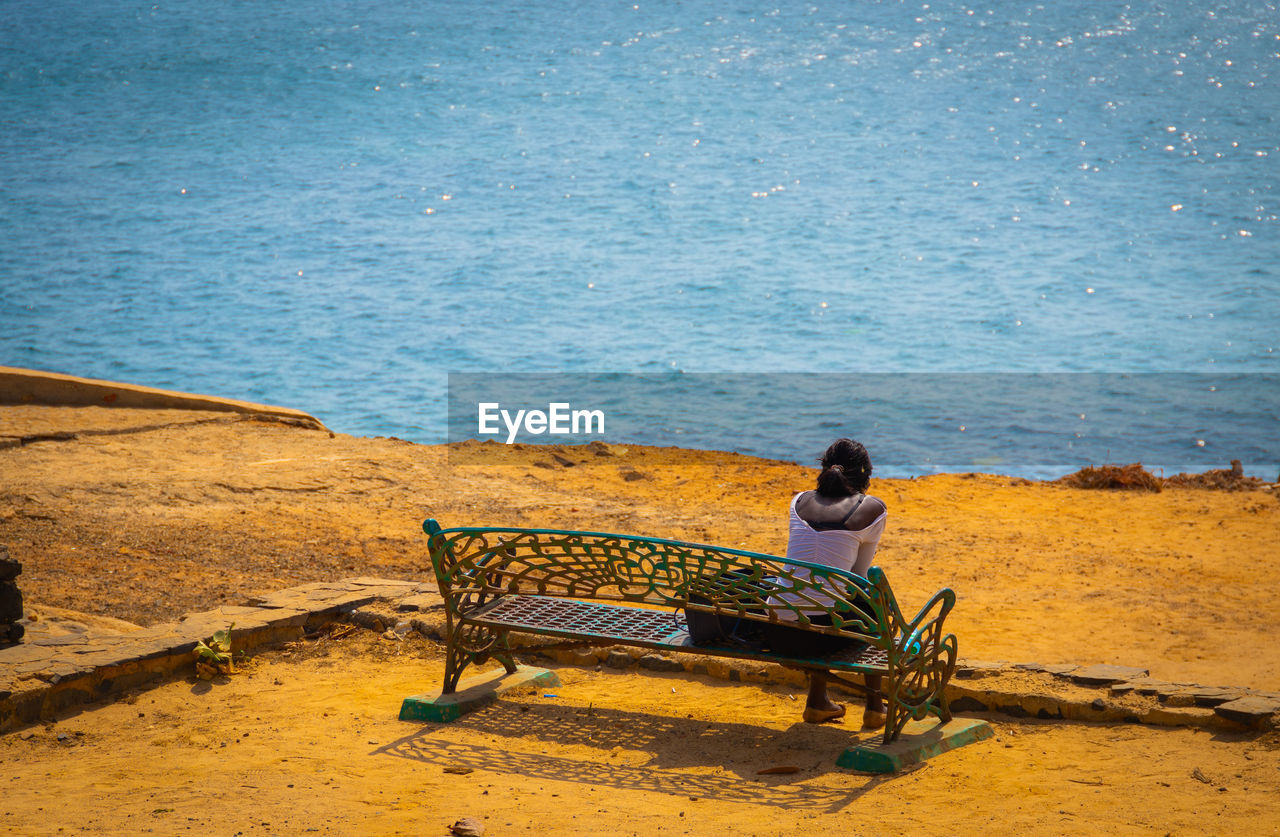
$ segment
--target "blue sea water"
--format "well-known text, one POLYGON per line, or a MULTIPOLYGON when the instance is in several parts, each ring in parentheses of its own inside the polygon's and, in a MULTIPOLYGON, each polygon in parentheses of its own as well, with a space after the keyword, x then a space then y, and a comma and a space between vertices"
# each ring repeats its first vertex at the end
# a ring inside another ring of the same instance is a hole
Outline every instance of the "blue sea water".
MULTIPOLYGON (((1248 449, 1248 467, 1272 478, 1277 464, 1275 373, 1280 373, 1280 16, 1275 2, 1077 2, 637 3, 256 2, 4 0, 0 17, 0 363, 297 406, 344 432, 444 441, 448 372, 667 373, 1187 373, 1234 376, 1259 398, 1244 410, 1245 441, 1215 439, 1211 413, 1199 416, 1208 440, 1178 436, 1160 455, 1166 467, 1218 465, 1248 449)), ((774 438, 749 451, 810 462, 815 451, 763 431, 748 414, 728 420, 711 442, 731 449, 737 437, 774 438)), ((856 403, 845 416, 814 417, 823 432, 860 434, 856 403)), ((1012 422, 989 439, 993 449, 1041 431, 1012 422)))

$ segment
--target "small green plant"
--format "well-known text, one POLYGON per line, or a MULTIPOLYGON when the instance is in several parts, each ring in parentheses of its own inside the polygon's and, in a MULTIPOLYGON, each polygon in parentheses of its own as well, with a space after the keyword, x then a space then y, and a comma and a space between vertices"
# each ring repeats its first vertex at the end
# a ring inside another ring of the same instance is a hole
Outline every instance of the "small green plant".
POLYGON ((202 640, 197 642, 195 648, 197 678, 204 680, 211 680, 218 674, 230 674, 234 673, 231 632, 235 625, 234 621, 228 628, 214 633, 207 643, 202 640))

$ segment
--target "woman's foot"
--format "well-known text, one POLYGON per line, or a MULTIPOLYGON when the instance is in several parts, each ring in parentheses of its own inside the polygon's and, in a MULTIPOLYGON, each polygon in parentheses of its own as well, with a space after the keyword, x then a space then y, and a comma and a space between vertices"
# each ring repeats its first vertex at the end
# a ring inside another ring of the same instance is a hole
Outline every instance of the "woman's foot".
POLYGON ((836 704, 832 704, 832 708, 822 708, 806 706, 803 712, 803 719, 806 723, 817 724, 829 722, 838 722, 844 717, 846 710, 844 705, 836 704))
POLYGON ((864 710, 863 721, 863 729, 882 729, 887 724, 887 715, 882 708, 878 710, 869 707, 864 710))

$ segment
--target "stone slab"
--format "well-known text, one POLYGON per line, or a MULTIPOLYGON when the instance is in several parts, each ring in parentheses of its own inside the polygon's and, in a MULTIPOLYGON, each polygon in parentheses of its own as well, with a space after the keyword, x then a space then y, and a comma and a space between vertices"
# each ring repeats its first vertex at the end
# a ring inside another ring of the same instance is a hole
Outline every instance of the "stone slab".
POLYGON ((49 659, 55 655, 56 650, 33 642, 25 643, 0 649, 0 665, 17 665, 49 659))
POLYGON ((396 608, 402 612, 423 612, 443 607, 443 598, 437 593, 420 593, 400 600, 396 608))
POLYGON ((962 660, 958 662, 953 676, 958 679, 975 679, 999 675, 1008 668, 1008 664, 1002 661, 962 660))
POLYGON ((945 724, 928 721, 908 722, 897 741, 885 745, 878 734, 874 743, 865 743, 845 750, 837 760, 837 766, 877 774, 892 773, 968 744, 993 737, 993 732, 988 722, 978 719, 955 719, 945 724))
POLYGON ((1172 707, 1186 706, 1205 707, 1213 707, 1239 698, 1243 696, 1242 690, 1192 685, 1165 688, 1157 692, 1158 701, 1172 707))
POLYGON ((53 636, 44 637, 34 640, 35 644, 46 647, 73 646, 80 646, 84 645, 89 641, 84 631, 53 636))
POLYGON ((364 576, 344 579, 348 584, 361 587, 376 588, 392 595, 405 595, 415 591, 419 582, 406 580, 364 576))
POLYGON ((1131 691, 1141 695, 1158 695, 1161 690, 1182 688, 1178 685, 1147 676, 1143 676, 1112 683, 1109 689, 1110 693, 1114 695, 1123 694, 1131 691))
POLYGON ((57 663, 34 673, 35 678, 53 685, 88 676, 94 672, 90 666, 80 666, 64 663, 57 663))
POLYGON ((1137 719, 1140 723, 1170 727, 1185 726, 1207 728, 1221 725, 1221 721, 1215 722, 1215 716, 1211 709, 1196 707, 1167 707, 1162 705, 1143 712, 1137 719))
POLYGON ((474 676, 460 681, 456 693, 445 695, 439 692, 416 695, 404 698, 398 719, 406 721, 425 721, 439 723, 447 723, 496 701, 501 695, 523 687, 534 687, 543 688, 560 686, 560 681, 556 674, 550 670, 518 665, 516 673, 508 674, 502 669, 474 676))
POLYGON ((1096 664, 1090 666, 1079 668, 1065 675, 1069 679, 1074 682, 1086 685, 1108 685, 1119 682, 1132 681, 1138 678, 1144 678, 1149 676, 1149 670, 1128 666, 1101 664, 1096 664))
POLYGON ((368 592, 318 591, 313 591, 304 598, 293 604, 298 607, 304 607, 318 613, 336 613, 344 609, 348 610, 367 605, 379 599, 378 595, 368 592))
POLYGON ((678 661, 662 655, 656 654, 647 654, 639 658, 638 662, 640 667, 650 670, 661 672, 684 672, 684 666, 678 661))
POLYGON ((1259 727, 1270 718, 1275 715, 1280 715, 1280 700, 1253 695, 1249 695, 1212 707, 1215 713, 1232 721, 1253 727, 1259 727))
POLYGON ((1014 668, 1020 670, 1053 674, 1057 675, 1064 674, 1074 671, 1079 667, 1075 664, 1065 663, 1046 663, 1031 662, 1015 664, 1014 668))

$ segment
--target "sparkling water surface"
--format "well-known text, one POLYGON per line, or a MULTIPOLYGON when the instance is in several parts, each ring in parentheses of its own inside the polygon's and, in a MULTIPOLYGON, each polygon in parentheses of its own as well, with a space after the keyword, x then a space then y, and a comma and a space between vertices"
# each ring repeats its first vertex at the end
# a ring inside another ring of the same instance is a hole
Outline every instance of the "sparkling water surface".
MULTIPOLYGON (((341 431, 443 441, 447 372, 1103 372, 1276 373, 1279 342, 1280 15, 1274 2, 672 3, 225 2, 6 0, 0 29, 0 363, 297 406, 341 431)), ((1262 374, 1250 448, 1275 476, 1275 378, 1262 374)), ((1169 467, 1238 455, 1210 438, 1170 440, 1169 467)), ((815 452, 780 438, 754 453, 809 461, 815 452)), ((856 405, 826 424, 857 436, 856 405)), ((991 437, 992 448, 1037 429, 1012 425, 991 437)), ((745 428, 746 415, 724 425, 724 447, 745 428)))

